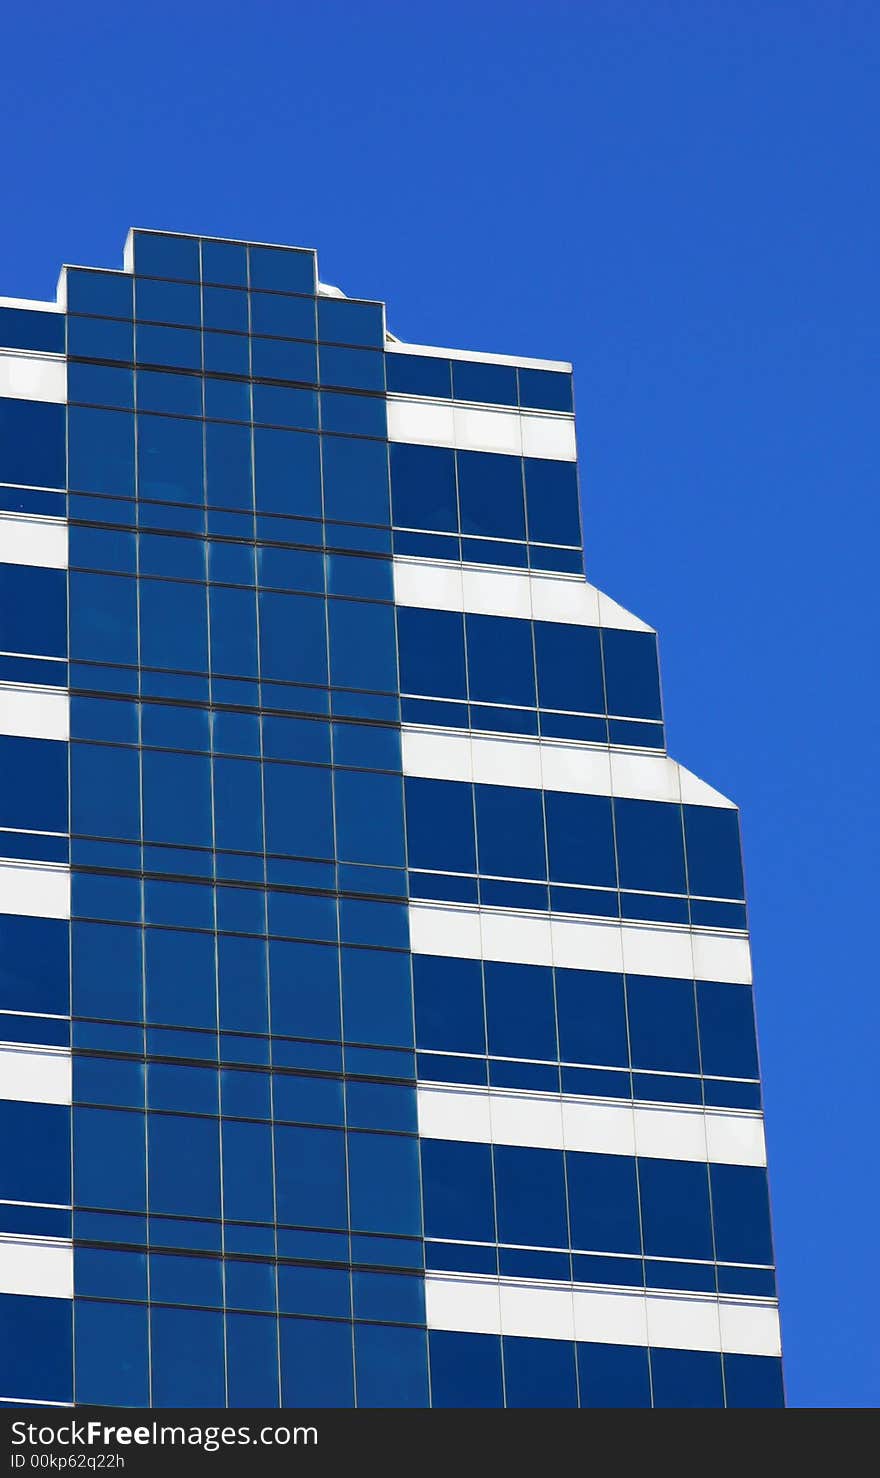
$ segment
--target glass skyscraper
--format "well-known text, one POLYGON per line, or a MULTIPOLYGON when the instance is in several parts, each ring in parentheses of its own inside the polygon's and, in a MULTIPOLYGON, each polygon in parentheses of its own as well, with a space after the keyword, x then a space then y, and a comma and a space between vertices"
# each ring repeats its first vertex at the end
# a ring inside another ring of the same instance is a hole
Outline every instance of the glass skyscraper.
POLYGON ((405 344, 386 331, 384 307, 319 283, 313 251, 134 230, 120 271, 64 268, 57 303, 0 300, 0 1396, 8 1403, 237 1407, 781 1406, 780 1346, 737 810, 666 754, 654 630, 584 580, 570 365, 405 344))

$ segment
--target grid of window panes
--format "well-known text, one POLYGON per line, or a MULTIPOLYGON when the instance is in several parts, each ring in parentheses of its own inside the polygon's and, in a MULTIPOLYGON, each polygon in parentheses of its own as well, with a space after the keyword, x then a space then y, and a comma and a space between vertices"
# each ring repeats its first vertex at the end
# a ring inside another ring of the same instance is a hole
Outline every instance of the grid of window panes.
MULTIPOLYGON (((27 1230, 52 1237, 75 1234, 74 1399, 116 1405, 779 1405, 779 1362, 756 1357, 426 1330, 424 1270, 667 1290, 773 1296, 765 1170, 417 1138, 416 1081, 726 1107, 760 1106, 750 989, 740 986, 410 955, 407 898, 739 929, 745 924, 736 814, 714 808, 402 777, 400 722, 663 750, 654 635, 394 606, 391 554, 566 571, 582 568, 575 468, 563 463, 387 444, 383 368, 391 391, 564 412, 572 406, 567 376, 383 353, 383 306, 318 295, 313 252, 135 232, 133 273, 67 270, 69 572, 2 566, 3 675, 11 681, 64 686, 69 670, 71 743, 2 738, 4 854, 71 862, 72 923, 0 919, 10 1007, 26 1036, 25 999, 42 1012, 33 1041, 74 1044, 73 1191, 67 1108, 2 1103, 8 1205, 31 1203, 27 1230)), ((57 513, 64 480, 63 407, 0 403, 0 480, 11 511, 57 513)), ((58 353, 58 317, 11 313, 10 342, 58 353)), ((69 1337, 55 1300, 26 1299, 60 1366, 69 1337)))

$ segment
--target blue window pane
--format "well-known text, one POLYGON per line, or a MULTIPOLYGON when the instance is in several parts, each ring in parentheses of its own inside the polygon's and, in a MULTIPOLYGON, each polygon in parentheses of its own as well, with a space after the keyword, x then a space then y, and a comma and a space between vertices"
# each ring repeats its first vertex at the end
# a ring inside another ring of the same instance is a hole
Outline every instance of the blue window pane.
POLYGON ((713 1251, 709 1209, 707 1165, 703 1164, 640 1158, 639 1175, 645 1252, 650 1256, 704 1259, 712 1259, 713 1251))
POLYGON ((339 971, 338 950, 317 944, 296 943, 273 939, 270 943, 270 961, 272 1022, 274 1031, 290 1035, 338 1040, 340 1035, 339 971))
POLYGON ((546 876, 546 865, 542 797, 539 791, 496 785, 476 785, 474 789, 477 826, 479 871, 488 874, 539 879, 546 876))
POLYGON ((386 1325, 355 1324, 355 1346, 358 1406, 362 1408, 418 1408, 428 1406, 427 1337, 425 1330, 395 1327, 386 1325))
POLYGON ((250 372, 249 340, 244 336, 206 330, 203 335, 204 369, 210 373, 248 376, 250 372))
POLYGON ((581 1408, 646 1408, 651 1406, 651 1397, 647 1349, 641 1346, 609 1345, 594 1343, 578 1343, 577 1348, 581 1408))
POLYGON ((329 601, 330 655, 331 682, 342 686, 389 691, 397 691, 397 668, 394 611, 392 606, 369 602, 336 599, 329 601))
POLYGON ((171 1215, 219 1218, 220 1214, 220 1151, 218 1123, 211 1120, 152 1113, 149 1117, 149 1179, 151 1212, 171 1215))
POLYGON ((450 361, 434 357, 394 353, 389 353, 385 355, 388 392, 446 398, 451 398, 451 366, 450 361))
POLYGON ((682 894, 686 890, 681 810, 678 805, 660 802, 616 799, 614 803, 616 833, 621 887, 682 894))
POLYGON ((152 1406, 175 1407, 183 1403, 191 1407, 222 1407, 225 1403, 223 1318, 221 1313, 194 1309, 179 1309, 154 1306, 151 1311, 152 1406))
POLYGON ((146 1308, 135 1305, 78 1298, 76 1306, 75 1349, 76 1396, 78 1403, 135 1407, 149 1405, 149 1346, 146 1308))
POLYGON ((253 333, 307 340, 312 340, 316 337, 315 300, 307 297, 282 297, 255 290, 251 295, 251 327, 253 333))
POLYGON ((731 898, 744 898, 744 890, 737 811, 729 809, 689 805, 683 808, 687 851, 689 888, 692 894, 731 898))
POLYGON ((777 1358, 757 1356, 726 1354, 724 1358, 724 1368, 727 1408, 780 1408, 785 1405, 781 1361, 777 1358))
POLYGON ((139 758, 136 750, 103 745, 92 745, 77 743, 70 746, 71 784, 71 830, 75 832, 105 837, 136 838, 140 835, 140 785, 139 758))
POLYGON ((324 431, 376 437, 386 437, 386 415, 384 398, 328 391, 321 393, 321 423, 324 431))
POLYGON ((68 312, 94 314, 123 318, 132 316, 133 278, 124 272, 104 272, 91 269, 67 268, 65 272, 68 312))
POLYGON ((7 347, 28 349, 63 354, 65 349, 64 336, 64 315, 9 307, 0 309, 0 343, 7 347))
POLYGON ((253 505, 251 461, 251 433, 247 427, 208 422, 205 427, 206 445, 207 501, 210 505, 247 510, 253 505))
POLYGON ((574 1344, 568 1341, 540 1338, 519 1338, 506 1336, 503 1341, 506 1404, 508 1408, 576 1408, 578 1404, 574 1344))
POLYGON ((3 914, 0 918, 0 1006, 3 1010, 43 1012, 64 1015, 68 1013, 68 956, 67 927, 64 921, 3 914))
POLYGON ((488 1145, 423 1138, 420 1142, 426 1237, 488 1242, 495 1240, 495 1222, 493 1202, 491 1149, 488 1145))
POLYGON ((199 371, 202 367, 201 335, 195 330, 148 324, 138 325, 136 341, 136 356, 139 363, 168 366, 199 371))
POLYGON ((409 955, 348 947, 342 950, 343 1012, 346 1039, 354 1042, 401 1046, 412 1046, 412 990, 410 976, 410 959, 409 955))
POLYGON ((277 1214, 279 1221, 294 1225, 331 1228, 347 1226, 346 1170, 344 1137, 341 1132, 329 1129, 305 1128, 277 1125, 274 1132, 277 1191, 277 1214))
POLYGON ((390 456, 393 521, 399 527, 456 532, 458 528, 458 519, 454 452, 443 448, 413 446, 391 443, 390 456))
POLYGON ((579 545, 581 541, 577 471, 575 463, 526 458, 525 463, 526 494, 529 538, 533 541, 551 544, 579 545))
POLYGON ((442 1330, 433 1330, 429 1333, 432 1406, 436 1408, 499 1408, 503 1406, 500 1339, 494 1335, 469 1334, 442 1330))
POLYGON ((459 451, 457 455, 461 529, 463 533, 519 540, 525 539, 525 520, 521 460, 513 456, 459 451))
POLYGON ((148 1020, 162 1024, 213 1028, 216 1024, 215 956, 213 939, 211 935, 180 930, 146 929, 145 936, 146 1009, 148 1020), (181 982, 186 982, 186 990, 181 988, 181 982))
POLYGON ((466 698, 466 689, 463 618, 459 613, 422 610, 414 607, 398 607, 397 616, 401 690, 406 692, 435 697, 466 698))
MULTIPOLYGON (((134 417, 128 413, 71 406, 68 411, 68 475, 70 488, 131 498, 134 494, 134 417)), ((0 459, 0 476, 11 481, 35 481, 30 472, 26 478, 9 478, 0 459)), ((2 405, 0 403, 0 424, 2 424, 2 405)), ((60 486, 59 481, 49 485, 60 486)))
POLYGON ((261 851, 263 842, 262 815, 262 790, 260 767, 252 761, 241 759, 215 758, 213 765, 214 807, 214 844, 223 849, 247 851, 261 851))
POLYGON ((106 319, 69 316, 68 321, 68 354, 89 358, 110 359, 130 363, 134 357, 133 344, 133 331, 131 323, 106 319))
POLYGON ((371 441, 326 435, 322 439, 325 514, 327 518, 386 525, 389 521, 388 449, 371 441))
POLYGON ((420 1047, 430 1050, 481 1053, 485 1051, 485 1038, 481 968, 477 960, 461 960, 415 954, 412 958, 414 987, 417 1042, 420 1047))
POLYGON ((141 498, 199 504, 203 497, 203 464, 202 427, 199 423, 161 416, 138 416, 138 487, 141 498))
POLYGON ((34 739, 3 735, 0 739, 0 826, 58 832, 67 830, 68 798, 66 746, 52 740, 34 739))
POLYGON ((134 270, 137 275, 198 282, 200 274, 199 242, 197 238, 152 232, 133 231, 133 254, 134 270))
POLYGON ((638 1196, 635 1161, 632 1157, 606 1154, 568 1153, 566 1157, 572 1238, 572 1244, 580 1250, 637 1253, 641 1251, 638 1196))
POLYGON ((773 1259, 766 1169, 755 1166, 715 1164, 710 1167, 713 1213, 717 1257, 723 1261, 769 1264, 773 1259))
POLYGON ((126 578, 71 571, 69 577, 70 599, 70 656, 86 660, 115 663, 135 663, 137 658, 137 588, 134 581, 126 578))
POLYGON ((555 1247, 567 1247, 569 1242, 566 1203, 563 1155, 559 1151, 496 1145, 493 1151, 498 1217, 499 1241, 523 1245, 555 1247))
POLYGON ((254 421, 280 427, 308 429, 317 427, 317 396, 312 390, 256 382, 253 387, 254 421))
POLYGON ((241 676, 256 677, 258 668, 257 658, 256 601, 253 591, 224 588, 210 587, 210 629, 211 663, 213 672, 241 676))
POLYGON ((655 1408, 719 1408, 724 1406, 720 1355, 708 1352, 670 1349, 654 1349, 651 1353, 651 1363, 654 1404, 655 1408))
POLYGON ((321 378, 322 384, 372 391, 384 392, 385 387, 384 370, 384 355, 370 350, 352 349, 322 345, 320 356, 321 378))
POLYGON ((135 286, 136 317, 155 322, 188 326, 199 326, 201 319, 200 292, 198 284, 145 279, 137 279, 135 286))
POLYGON ((399 866, 405 866, 402 786, 399 777, 365 772, 338 770, 335 777, 335 793, 337 852, 341 860, 399 866))
POLYGON ((317 383, 317 356, 314 344, 298 341, 254 337, 252 341, 252 364, 254 377, 290 381, 313 385, 317 383))
POLYGON ((30 1400, 45 1402, 70 1402, 73 1397, 72 1370, 72 1301, 67 1299, 0 1294, 0 1381, 3 1389, 24 1405, 30 1400))
POLYGON ((258 289, 287 293, 310 294, 316 291, 316 254, 312 251, 293 248, 265 246, 249 246, 251 286, 258 289))
POLYGON ((267 829, 266 844, 270 852, 317 858, 333 856, 332 802, 329 771, 307 766, 266 763, 264 767, 265 802, 267 829))
POLYGON ((207 606, 205 585, 183 585, 176 581, 158 581, 154 579, 141 579, 141 660, 146 667, 168 667, 197 672, 207 672, 207 606))
POLYGON ((589 713, 603 713, 605 708, 599 631, 595 628, 538 621, 534 625, 538 683, 538 701, 542 708, 577 710, 589 713))
POLYGON ((472 788, 468 785, 452 782, 407 778, 405 784, 408 850, 410 867, 457 872, 476 872, 472 788))
POLYGON ((226 1405, 231 1408, 269 1408, 277 1406, 279 1401, 278 1332, 275 1320, 250 1314, 235 1313, 226 1315, 226 1359, 228 1391, 226 1405))
POLYGON ((85 401, 94 405, 111 405, 121 409, 131 409, 135 400, 135 378, 129 369, 118 369, 109 365, 94 365, 78 364, 74 360, 68 369, 68 395, 72 401, 85 401))
POLYGON ((323 601, 313 597, 262 592, 260 596, 260 645, 262 677, 276 680, 324 685, 327 681, 325 609, 323 601), (295 642, 291 640, 292 632, 296 634, 295 642))
POLYGON ((339 1408, 354 1406, 352 1329, 350 1324, 330 1321, 286 1318, 281 1321, 282 1405, 286 1407, 313 1408, 339 1408))
POLYGON ((486 963, 485 970, 486 1011, 489 1052, 494 1055, 510 1057, 555 1059, 557 1055, 555 1011, 551 970, 540 967, 491 963, 486 963))
POLYGON ((287 1266, 281 1265, 278 1270, 279 1280, 279 1304, 283 1312, 345 1318, 350 1315, 350 1275, 347 1269, 287 1266))
POLYGON ((73 1113, 73 1158, 74 1174, 73 1193, 76 1205, 129 1211, 143 1210, 146 1206, 144 1114, 114 1109, 74 1108, 73 1113), (112 1177, 107 1177, 106 1168, 109 1163, 115 1168, 112 1177))
POLYGON ((203 281, 238 286, 247 286, 247 248, 241 243, 229 241, 203 239, 201 245, 203 281))
POLYGON ((633 1068, 698 1074, 700 1066, 697 1038, 693 985, 690 981, 630 975, 627 979, 627 996, 633 1068))
POLYGON ((656 638, 653 633, 604 629, 602 633, 608 713, 628 717, 639 717, 656 720, 662 718, 657 660, 656 638))
POLYGON ((137 393, 139 410, 195 417, 202 414, 202 381, 195 376, 181 375, 149 370, 137 370, 137 393))
POLYGON ((65 407, 45 402, 0 398, 0 482, 55 488, 64 487, 64 441, 65 407))
POLYGON ((562 372, 520 368, 518 372, 519 386, 519 404, 524 407, 569 412, 573 410, 571 374, 562 372))
POLYGON ((13 1201, 66 1203, 70 1199, 69 1109, 59 1105, 1 1100, 0 1105, 0 1199, 13 1201))
POLYGON ((248 299, 246 293, 233 288, 205 286, 202 293, 203 319, 205 327, 214 330, 228 330, 246 334, 248 328, 248 299))
POLYGON ((325 593, 325 557, 316 551, 281 548, 272 546, 264 546, 257 549, 259 583, 263 586, 304 592, 325 593))
POLYGON ((614 887, 616 883, 616 873, 610 799, 599 796, 584 796, 547 791, 545 797, 550 877, 556 881, 614 887))
POLYGON ((71 939, 72 1000, 74 1012, 79 1015, 107 1018, 111 1020, 136 1020, 142 1013, 142 946, 140 930, 115 925, 73 922, 71 939))
POLYGON ((531 624, 525 621, 501 617, 469 614, 466 618, 469 686, 471 701, 504 704, 520 704, 534 707, 536 700, 531 624))
POLYGON ((319 442, 317 436, 304 432, 293 432, 257 426, 254 431, 255 487, 256 506, 260 510, 320 519, 322 511, 319 442))
POLYGON ((732 1077, 758 1077, 758 1067, 752 992, 748 987, 712 982, 697 982, 697 994, 702 1064, 704 1073, 732 1077))
POLYGON ((418 1142, 416 1138, 360 1132, 348 1135, 349 1177, 352 1228, 362 1231, 422 1235, 418 1142))
POLYGON ((454 359, 452 363, 453 393, 455 399, 512 406, 517 404, 516 369, 511 366, 454 359))
POLYGON ((154 841, 208 847, 212 846, 211 781, 210 762, 206 756, 147 750, 142 754, 144 838, 154 841))
POLYGON ((223 1204, 224 1216, 231 1219, 254 1222, 271 1222, 273 1218, 273 1160, 271 1130, 268 1124, 245 1123, 226 1119, 223 1128, 223 1204))
POLYGON ((323 298, 318 299, 318 317, 319 337, 323 341, 382 348, 384 339, 384 311, 380 303, 323 298))
POLYGON ((560 1056, 565 1062, 626 1066, 628 1061, 627 1029, 622 977, 616 974, 559 969, 556 973, 556 986, 560 1056))
MULTIPOLYGON (((67 656, 66 626, 67 622, 66 577, 64 571, 12 564, 0 564, 0 626, 3 650, 51 656, 67 656)), ((59 671, 59 682, 64 675, 59 671)))

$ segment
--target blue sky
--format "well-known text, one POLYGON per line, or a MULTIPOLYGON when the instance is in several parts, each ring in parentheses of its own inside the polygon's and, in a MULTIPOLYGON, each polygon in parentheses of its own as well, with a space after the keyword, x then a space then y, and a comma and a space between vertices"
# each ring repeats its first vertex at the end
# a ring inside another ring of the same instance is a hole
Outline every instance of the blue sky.
POLYGON ((878 201, 880 13, 868 0, 506 0, 447 0, 442 8, 392 2, 254 3, 53 6, 39 0, 4 17, 0 77, 3 154, 0 292, 52 297, 60 261, 117 267, 129 224, 317 246, 323 276, 353 294, 387 298, 391 329, 410 340, 574 360, 590 578, 659 628, 671 747, 676 756, 743 805, 789 1396, 798 1407, 878 1404, 876 1095, 878 1016, 875 953, 878 808, 877 557, 878 201))

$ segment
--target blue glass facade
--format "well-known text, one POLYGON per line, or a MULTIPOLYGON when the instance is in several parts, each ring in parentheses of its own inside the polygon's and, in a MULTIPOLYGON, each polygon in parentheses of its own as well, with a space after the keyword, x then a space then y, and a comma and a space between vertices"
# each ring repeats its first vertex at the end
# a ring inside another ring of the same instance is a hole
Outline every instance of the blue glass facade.
POLYGON ((654 631, 584 580, 569 366, 403 345, 386 332, 384 307, 320 285, 313 251, 133 231, 123 271, 65 268, 57 304, 0 303, 0 1398, 15 1401, 164 1407, 775 1406, 784 1400, 737 812, 666 754, 654 631))

